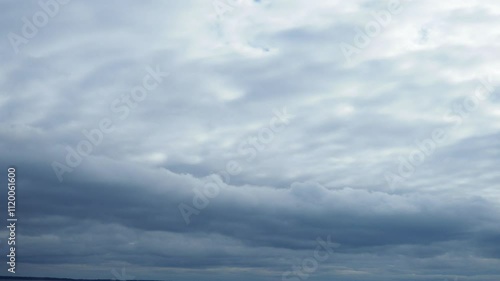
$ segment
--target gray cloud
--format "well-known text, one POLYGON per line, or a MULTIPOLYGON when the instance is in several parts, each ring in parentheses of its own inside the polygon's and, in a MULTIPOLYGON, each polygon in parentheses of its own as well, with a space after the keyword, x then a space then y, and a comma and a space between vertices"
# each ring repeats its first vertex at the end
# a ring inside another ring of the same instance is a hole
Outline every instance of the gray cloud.
POLYGON ((37 1, 3 1, 0 20, 2 30, 0 80, 0 146, 2 167, 14 166, 18 169, 19 275, 85 278, 113 278, 112 269, 141 279, 200 280, 275 280, 314 252, 317 238, 330 236, 340 246, 308 279, 315 280, 498 280, 500 248, 498 173, 499 159, 498 61, 496 50, 498 4, 493 1, 453 2, 413 1, 348 65, 338 45, 343 42, 351 43, 357 31, 386 6, 379 3, 334 1, 326 2, 242 1, 226 13, 217 15, 210 1, 172 2, 157 1, 89 3, 75 0, 63 6, 16 54, 7 36, 11 31, 22 36, 23 16, 30 18, 41 9, 37 1), (446 141, 435 148, 405 181, 389 187, 384 175, 398 170, 401 157, 406 157, 437 128, 447 131, 446 141), (55 161, 66 164, 67 147, 75 148, 86 138, 82 131, 96 129, 104 118, 112 120, 114 132, 104 134, 101 142, 59 181, 51 165, 55 161), (171 73, 142 101, 129 108, 130 114, 122 120, 111 104, 131 94, 131 89, 143 83, 147 66, 171 73), (220 192, 185 223, 178 204, 194 205, 193 200, 231 161, 237 161, 242 171, 222 182, 220 192), (493 92, 476 108, 458 121, 457 104, 474 95, 481 79, 489 75, 493 92), (281 108, 286 108, 294 118, 268 141, 253 144, 281 108))

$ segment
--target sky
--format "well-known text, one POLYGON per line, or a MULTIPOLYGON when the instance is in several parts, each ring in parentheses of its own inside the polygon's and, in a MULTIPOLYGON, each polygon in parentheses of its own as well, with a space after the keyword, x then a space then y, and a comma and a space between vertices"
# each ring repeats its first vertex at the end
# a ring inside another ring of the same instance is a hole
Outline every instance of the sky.
MULTIPOLYGON (((493 0, 452 1, 408 0, 369 1, 225 0, 155 1, 1 0, 0 5, 0 158, 2 189, 0 220, 6 223, 7 168, 16 168, 17 264, 15 276, 39 276, 128 280, 150 279, 184 281, 199 280, 365 281, 433 281, 500 280, 500 83, 500 4, 493 0)), ((7 227, 0 231, 0 251, 6 254, 7 227)), ((9 275, 4 258, 1 276, 9 275)))

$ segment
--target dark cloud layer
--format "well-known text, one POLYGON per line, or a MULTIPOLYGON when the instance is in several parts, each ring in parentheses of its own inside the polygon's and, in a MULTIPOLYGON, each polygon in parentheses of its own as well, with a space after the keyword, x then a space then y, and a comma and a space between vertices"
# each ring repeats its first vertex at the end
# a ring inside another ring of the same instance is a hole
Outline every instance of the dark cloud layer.
POLYGON ((402 13, 392 15, 389 23, 348 61, 339 47, 341 43, 354 44, 356 33, 386 9, 386 2, 347 1, 235 1, 225 13, 218 12, 210 1, 167 2, 155 1, 55 2, 59 10, 29 40, 17 45, 11 42, 12 33, 22 36, 24 21, 43 9, 37 1, 1 1, 0 94, 0 164, 4 168, 14 165, 17 169, 19 275, 88 278, 118 278, 115 273, 126 271, 129 279, 210 280, 280 280, 283 274, 313 255, 319 239, 331 238, 339 247, 308 276, 307 280, 498 280, 500 264, 499 118, 497 41, 500 7, 495 1, 439 1, 402 1, 402 13), (78 145, 88 139, 84 131, 95 133, 105 119, 112 123, 112 133, 101 132, 89 155, 68 165, 68 151, 78 151, 78 145), (446 134, 443 142, 429 145, 437 128, 446 134), (66 167, 60 181, 53 165, 57 162, 66 167), (145 90, 144 99, 134 102, 134 91, 145 90), (486 99, 478 100, 476 89, 489 93, 486 99), (170 75, 158 78, 150 69, 170 75), (412 164, 414 157, 422 157, 422 163, 412 164), (392 184, 387 175, 402 179, 392 184))

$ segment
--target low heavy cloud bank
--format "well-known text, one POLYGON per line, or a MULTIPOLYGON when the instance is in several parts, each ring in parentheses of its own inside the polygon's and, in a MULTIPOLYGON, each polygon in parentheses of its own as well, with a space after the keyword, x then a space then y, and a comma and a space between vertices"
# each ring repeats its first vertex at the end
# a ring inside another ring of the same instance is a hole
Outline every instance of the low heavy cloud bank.
POLYGON ((500 264, 499 189, 500 122, 497 44, 500 7, 495 1, 448 1, 330 2, 262 1, 117 2, 51 1, 2 1, 1 31, 5 38, 1 43, 0 147, 2 168, 17 167, 19 275, 84 278, 205 280, 498 280, 500 264))

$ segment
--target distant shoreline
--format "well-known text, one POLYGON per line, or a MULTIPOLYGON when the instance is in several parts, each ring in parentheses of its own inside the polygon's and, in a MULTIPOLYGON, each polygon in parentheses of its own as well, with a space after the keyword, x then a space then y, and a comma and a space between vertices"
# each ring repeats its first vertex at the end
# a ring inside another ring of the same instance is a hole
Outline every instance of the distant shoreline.
MULTIPOLYGON (((65 278, 45 277, 32 277, 12 276, 0 276, 0 280, 47 280, 68 281, 82 281, 80 280, 87 281, 108 281, 117 280, 115 279, 87 279, 69 278, 65 278)), ((146 280, 134 279, 134 281, 172 281, 170 280, 146 280)))

